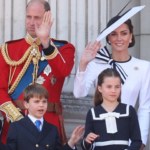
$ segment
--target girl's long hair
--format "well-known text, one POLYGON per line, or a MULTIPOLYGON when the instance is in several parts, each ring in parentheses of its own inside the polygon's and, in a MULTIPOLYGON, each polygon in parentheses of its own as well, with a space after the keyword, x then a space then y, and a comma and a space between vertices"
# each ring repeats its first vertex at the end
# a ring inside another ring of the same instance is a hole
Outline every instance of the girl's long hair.
MULTIPOLYGON (((98 79, 98 84, 97 88, 95 92, 94 99, 94 105, 96 106, 100 104, 102 104, 103 100, 102 94, 100 91, 99 93, 98 86, 102 86, 103 82, 104 84, 104 79, 107 77, 116 77, 120 79, 120 85, 121 83, 121 78, 119 74, 115 69, 109 68, 105 70, 99 74, 98 79)), ((120 94, 117 100, 119 102, 121 102, 121 91, 120 94)))

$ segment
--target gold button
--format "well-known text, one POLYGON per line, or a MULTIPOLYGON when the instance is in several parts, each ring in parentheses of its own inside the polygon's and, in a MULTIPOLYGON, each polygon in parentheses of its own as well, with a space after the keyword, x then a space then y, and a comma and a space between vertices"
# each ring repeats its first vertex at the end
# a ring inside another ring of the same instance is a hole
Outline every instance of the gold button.
POLYGON ((49 148, 49 145, 46 145, 47 148, 49 148))
POLYGON ((38 143, 37 145, 36 143, 36 147, 39 147, 38 143))

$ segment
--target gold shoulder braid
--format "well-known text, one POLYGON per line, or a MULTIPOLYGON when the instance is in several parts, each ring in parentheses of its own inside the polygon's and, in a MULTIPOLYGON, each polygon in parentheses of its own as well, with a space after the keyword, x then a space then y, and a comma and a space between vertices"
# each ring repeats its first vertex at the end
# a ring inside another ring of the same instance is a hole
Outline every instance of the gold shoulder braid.
POLYGON ((29 55, 31 51, 31 50, 30 46, 27 51, 25 53, 23 57, 18 61, 12 61, 9 56, 8 53, 7 45, 5 42, 2 46, 2 50, 1 48, 2 54, 7 64, 11 66, 18 66, 24 62, 27 58, 29 55))
MULTIPOLYGON (((34 43, 28 48, 24 55, 19 61, 15 61, 11 60, 8 54, 7 44, 5 42, 2 46, 2 50, 1 48, 2 54, 7 64, 10 65, 10 76, 11 76, 11 74, 12 66, 16 67, 25 62, 26 60, 26 62, 24 66, 18 76, 13 84, 9 89, 8 92, 8 94, 12 94, 16 88, 19 83, 21 79, 25 73, 31 61, 32 60, 33 60, 34 68, 33 72, 32 76, 33 74, 33 79, 32 83, 36 83, 35 82, 37 78, 37 75, 39 67, 38 65, 39 63, 40 57, 41 59, 41 54, 39 50, 39 47, 34 43)), ((9 78, 9 87, 11 83, 11 82, 14 75, 14 73, 13 71, 12 77, 10 77, 9 78)), ((17 69, 15 67, 14 71, 17 69)))

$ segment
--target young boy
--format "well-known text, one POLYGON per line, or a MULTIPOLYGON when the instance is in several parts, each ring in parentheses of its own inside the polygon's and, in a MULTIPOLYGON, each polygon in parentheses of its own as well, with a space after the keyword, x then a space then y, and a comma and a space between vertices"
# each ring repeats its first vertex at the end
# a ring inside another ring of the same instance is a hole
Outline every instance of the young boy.
POLYGON ((49 95, 48 96, 48 92, 42 85, 36 84, 35 84, 28 86, 24 91, 24 106, 28 109, 29 113, 29 114, 19 121, 12 123, 10 126, 6 144, 5 146, 1 141, 0 144, 0 150, 49 150, 47 149, 56 150, 61 150, 59 149, 66 150, 70 150, 74 149, 75 144, 80 140, 83 135, 82 133, 84 129, 84 127, 78 126, 73 132, 70 139, 66 145, 62 147, 57 127, 45 121, 43 117, 47 109, 47 102, 49 95))

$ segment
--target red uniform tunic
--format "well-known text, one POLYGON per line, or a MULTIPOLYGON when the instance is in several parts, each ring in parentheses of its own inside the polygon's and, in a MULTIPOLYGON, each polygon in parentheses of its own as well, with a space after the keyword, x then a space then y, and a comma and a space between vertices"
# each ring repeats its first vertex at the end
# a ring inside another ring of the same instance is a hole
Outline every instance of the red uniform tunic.
MULTIPOLYGON (((43 71, 38 75, 41 76, 46 80, 43 82, 43 86, 47 89, 49 93, 49 97, 48 101, 52 102, 56 102, 59 103, 62 89, 65 78, 65 77, 69 75, 73 67, 74 63, 74 55, 75 49, 73 45, 68 43, 67 43, 59 49, 59 54, 58 54, 52 59, 48 60, 48 63, 51 68, 51 73, 47 76, 43 71), (51 78, 53 75, 56 79, 55 85, 51 83, 51 78), (65 62, 63 60, 64 58, 65 62)), ((12 102, 11 98, 8 94, 8 83, 9 77, 10 67, 6 62, 3 57, 2 53, 0 51, 0 106, 5 103, 10 101, 12 102)), ((27 43, 25 39, 15 41, 7 42, 8 44, 8 53, 11 60, 19 61, 22 58, 26 51, 31 45, 27 43)), ((53 112, 47 112, 44 116, 47 122, 51 123, 57 126, 60 134, 60 126, 58 116, 53 112)), ((9 123, 5 120, 2 133, 2 142, 5 143, 8 131, 9 125, 9 123)), ((13 83, 22 69, 25 63, 24 61, 24 63, 18 66, 16 70, 11 84, 13 84, 13 83)), ((6 119, 6 116, 7 112, 5 112, 1 111, 4 116, 6 119)), ((18 99, 22 99, 23 101, 23 94, 21 94, 18 99)), ((40 51, 42 50, 41 46, 39 46, 40 51)), ((33 73, 32 71, 31 74, 33 73)))

